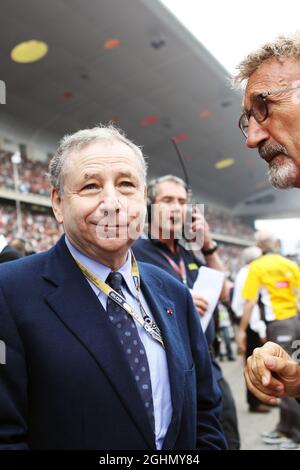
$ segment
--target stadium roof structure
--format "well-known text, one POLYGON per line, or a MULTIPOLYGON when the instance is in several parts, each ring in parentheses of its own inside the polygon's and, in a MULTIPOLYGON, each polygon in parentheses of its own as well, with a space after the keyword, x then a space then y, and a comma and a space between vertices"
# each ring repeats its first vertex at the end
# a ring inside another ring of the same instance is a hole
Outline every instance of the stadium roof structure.
POLYGON ((271 188, 266 178, 266 165, 255 151, 248 150, 236 124, 241 110, 241 92, 231 90, 228 73, 214 58, 178 21, 158 0, 44 0, 8 1, 2 2, 0 22, 0 79, 6 83, 6 105, 0 105, 0 132, 4 126, 14 128, 16 121, 23 126, 31 143, 46 135, 53 143, 53 149, 61 135, 100 123, 115 122, 137 143, 143 146, 150 167, 150 176, 157 176, 171 172, 182 177, 182 169, 171 139, 175 138, 183 157, 195 196, 203 203, 212 203, 240 214, 257 215, 299 211, 300 197, 294 194, 294 190, 283 193, 271 188), (17 44, 32 40, 38 40, 46 44, 44 58, 31 63, 20 63, 12 60, 11 52, 17 44))

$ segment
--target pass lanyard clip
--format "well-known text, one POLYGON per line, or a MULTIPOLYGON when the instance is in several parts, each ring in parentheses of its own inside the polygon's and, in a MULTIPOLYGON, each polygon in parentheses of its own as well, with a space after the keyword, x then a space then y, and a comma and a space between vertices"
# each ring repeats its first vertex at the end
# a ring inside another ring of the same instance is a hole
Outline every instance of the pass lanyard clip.
POLYGON ((100 279, 91 272, 81 263, 75 258, 74 258, 79 268, 86 277, 108 297, 127 312, 130 315, 141 325, 148 335, 160 343, 163 348, 164 346, 162 336, 159 328, 146 312, 141 303, 140 298, 140 277, 137 263, 132 252, 131 253, 131 267, 133 280, 137 291, 136 299, 139 305, 142 316, 138 315, 124 297, 107 284, 100 279))

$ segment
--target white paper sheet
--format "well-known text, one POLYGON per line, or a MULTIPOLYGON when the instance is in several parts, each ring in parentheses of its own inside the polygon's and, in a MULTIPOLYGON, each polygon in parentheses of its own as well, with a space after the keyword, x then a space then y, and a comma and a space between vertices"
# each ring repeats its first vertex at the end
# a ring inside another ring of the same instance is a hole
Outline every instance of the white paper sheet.
POLYGON ((207 300, 208 304, 208 308, 204 315, 200 319, 203 331, 205 331, 211 319, 216 306, 219 299, 223 284, 225 275, 224 273, 214 269, 203 266, 199 269, 197 278, 194 284, 192 289, 190 289, 191 293, 196 293, 202 296, 207 300))

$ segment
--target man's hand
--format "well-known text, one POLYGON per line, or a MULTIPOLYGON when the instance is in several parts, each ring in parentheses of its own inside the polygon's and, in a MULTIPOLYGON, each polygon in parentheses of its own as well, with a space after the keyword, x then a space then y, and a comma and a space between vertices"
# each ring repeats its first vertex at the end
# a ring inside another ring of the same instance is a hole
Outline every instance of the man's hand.
POLYGON ((249 389, 258 399, 267 404, 277 404, 277 397, 291 397, 300 398, 300 366, 278 345, 268 341, 263 347, 257 348, 253 351, 253 355, 248 358, 244 373, 247 385, 249 389))
POLYGON ((210 248, 212 244, 212 239, 209 226, 200 210, 194 207, 193 212, 192 221, 190 229, 191 233, 191 239, 190 241, 194 242, 198 242, 199 247, 206 249, 210 248))
POLYGON ((207 220, 203 219, 202 224, 202 225, 204 229, 203 247, 204 249, 208 249, 211 247, 212 243, 212 238, 209 225, 206 221, 207 220))
POLYGON ((195 210, 193 214, 193 221, 191 225, 191 231, 194 235, 194 239, 191 241, 196 241, 197 239, 197 233, 198 235, 198 241, 201 241, 202 247, 202 248, 207 249, 209 249, 212 244, 212 236, 211 238, 210 228, 203 215, 199 210, 195 210))
POLYGON ((205 312, 206 313, 208 306, 208 302, 202 297, 198 294, 193 293, 192 295, 195 307, 200 316, 204 316, 205 312))

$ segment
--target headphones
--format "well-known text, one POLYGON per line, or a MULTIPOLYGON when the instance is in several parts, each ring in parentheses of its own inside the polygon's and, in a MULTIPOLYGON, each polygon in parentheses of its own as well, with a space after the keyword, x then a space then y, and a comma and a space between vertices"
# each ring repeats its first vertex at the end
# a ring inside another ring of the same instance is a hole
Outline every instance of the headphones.
POLYGON ((192 193, 191 189, 184 180, 176 176, 171 174, 168 174, 151 180, 150 181, 147 186, 147 219, 148 225, 151 224, 151 207, 155 199, 155 190, 157 185, 162 182, 167 181, 172 181, 182 186, 186 190, 187 194, 187 202, 189 203, 192 197, 192 193))

